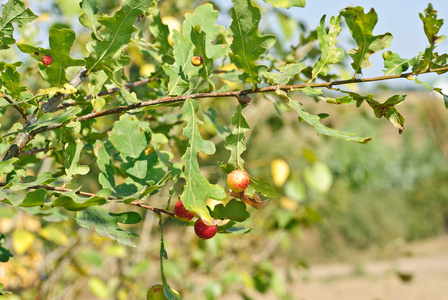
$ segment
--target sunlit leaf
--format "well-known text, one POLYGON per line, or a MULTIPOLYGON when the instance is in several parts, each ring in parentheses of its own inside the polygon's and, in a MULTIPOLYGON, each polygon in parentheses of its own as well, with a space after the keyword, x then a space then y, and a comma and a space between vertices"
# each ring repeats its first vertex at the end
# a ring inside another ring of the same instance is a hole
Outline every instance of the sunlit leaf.
POLYGON ((213 61, 226 54, 228 50, 228 46, 223 44, 212 44, 218 35, 224 33, 224 26, 214 24, 219 14, 210 3, 197 7, 193 14, 187 13, 186 18, 182 26, 182 34, 176 31, 173 32, 174 50, 174 55, 175 63, 169 66, 163 66, 164 70, 170 78, 168 89, 170 95, 182 95, 189 87, 190 78, 199 74, 200 70, 202 70, 201 76, 211 83, 208 79, 213 69, 213 61), (192 65, 191 60, 195 51, 196 46, 197 55, 205 51, 207 61, 205 66, 207 70, 202 65, 200 68, 192 65), (198 34, 192 33, 193 28, 197 28, 198 34))
POLYGON ((115 125, 110 135, 110 139, 115 148, 125 157, 138 158, 144 151, 148 145, 150 141, 150 135, 147 134, 139 128, 140 121, 137 119, 128 115, 121 116, 119 121, 115 122, 115 125))
POLYGON ((0 19, 0 50, 4 49, 8 49, 10 45, 15 43, 15 39, 13 37, 13 32, 14 30, 13 23, 15 23, 20 27, 28 23, 33 21, 38 18, 30 9, 26 9, 24 3, 18 0, 13 1, 9 1, 4 5, 1 18, 0 19))
POLYGON ((306 3, 306 0, 262 0, 265 2, 269 3, 273 6, 277 8, 282 7, 288 9, 294 6, 299 7, 305 7, 306 3))
POLYGON ((361 6, 356 7, 349 7, 343 10, 341 14, 345 19, 345 21, 351 32, 353 38, 358 46, 358 49, 352 49, 347 52, 352 57, 353 61, 352 66, 355 71, 355 74, 362 74, 362 69, 370 67, 372 64, 369 60, 371 55, 390 46, 393 38, 391 34, 389 33, 374 36, 372 32, 378 20, 377 14, 373 8, 365 15, 364 10, 361 6))
POLYGON ((64 165, 67 177, 70 181, 75 175, 81 174, 79 175, 84 175, 88 173, 90 169, 87 165, 80 165, 79 163, 81 154, 84 144, 80 142, 73 141, 67 144, 65 148, 65 151, 67 155, 67 159, 65 160, 64 165))
POLYGON ((258 36, 258 27, 261 17, 260 10, 252 4, 250 0, 233 0, 234 5, 230 12, 232 19, 232 23, 230 27, 233 38, 232 43, 230 47, 231 51, 230 56, 231 61, 239 68, 245 72, 240 76, 240 80, 251 82, 254 86, 261 82, 260 74, 268 67, 262 65, 258 65, 254 62, 258 59, 275 43, 276 39, 274 35, 268 35, 258 36))
POLYGON ((98 17, 99 7, 101 0, 83 0, 80 4, 82 11, 79 15, 79 19, 80 23, 89 29, 93 31, 94 36, 98 39, 102 39, 101 38, 98 34, 98 30, 101 26, 101 25, 98 21, 98 17))
POLYGON ((311 81, 315 78, 320 74, 326 76, 329 70, 329 66, 327 65, 338 63, 344 58, 345 54, 344 50, 342 48, 336 47, 337 41, 337 37, 342 29, 339 24, 341 20, 341 15, 336 18, 333 15, 330 20, 328 34, 325 28, 325 14, 321 19, 320 24, 317 29, 317 33, 319 44, 320 49, 322 53, 317 62, 314 66, 312 72, 312 77, 311 81))
MULTIPOLYGON (((87 49, 91 54, 86 60, 87 73, 98 70, 109 70, 112 72, 122 67, 126 62, 122 60, 121 51, 130 42, 132 33, 138 30, 134 27, 134 23, 139 15, 143 14, 149 8, 153 1, 151 0, 124 0, 121 9, 117 10, 112 17, 106 16, 101 17, 97 22, 101 24, 102 30, 96 33, 97 39, 90 40, 87 44, 87 49), (97 38, 101 35, 101 39, 97 38)), ((92 11, 90 14, 95 13, 95 6, 88 5, 92 11)), ((92 22, 91 26, 97 26, 96 22, 92 22)), ((111 79, 114 77, 108 74, 111 79)))

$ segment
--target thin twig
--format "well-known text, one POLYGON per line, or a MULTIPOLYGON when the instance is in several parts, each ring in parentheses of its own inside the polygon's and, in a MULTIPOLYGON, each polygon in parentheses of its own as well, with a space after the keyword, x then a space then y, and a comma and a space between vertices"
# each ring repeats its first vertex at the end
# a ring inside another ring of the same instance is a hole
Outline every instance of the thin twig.
POLYGON ((0 93, 0 97, 4 98, 8 103, 12 104, 12 105, 22 116, 25 119, 27 116, 26 112, 20 107, 13 102, 8 96, 1 92, 0 93))
MULTIPOLYGON (((278 90, 291 91, 308 87, 315 88, 330 88, 334 86, 356 83, 372 82, 386 80, 402 78, 407 78, 423 74, 448 71, 448 66, 440 68, 433 69, 422 72, 410 72, 401 74, 382 76, 360 79, 355 79, 341 80, 329 82, 317 83, 309 83, 294 85, 279 85, 229 92, 209 92, 178 96, 172 97, 168 97, 136 103, 130 105, 122 106, 99 112, 95 112, 76 118, 80 122, 112 114, 119 114, 134 109, 163 104, 181 102, 190 99, 208 98, 231 97, 239 98, 244 95, 269 92, 274 92, 278 90)), ((65 123, 60 123, 38 128, 29 132, 22 132, 17 136, 15 140, 0 158, 4 160, 17 156, 21 149, 38 134, 47 131, 57 129, 63 127, 65 123)), ((132 85, 135 83, 130 83, 127 85, 132 85)), ((80 77, 85 76, 85 73, 80 77)), ((114 89, 109 90, 114 91, 114 89)))
POLYGON ((163 213, 169 215, 173 217, 175 217, 175 213, 168 211, 164 209, 157 208, 147 205, 146 205, 142 202, 137 201, 133 201, 133 202, 128 203, 135 206, 138 206, 146 209, 151 210, 156 213, 163 213))
POLYGON ((39 148, 41 149, 36 148, 32 150, 26 151, 22 151, 21 150, 20 155, 32 155, 36 153, 50 151, 48 150, 52 149, 51 147, 47 147, 45 148, 39 148))
MULTIPOLYGON (((405 78, 427 73, 448 71, 448 67, 443 67, 426 71, 423 73, 412 72, 395 75, 382 76, 362 79, 352 79, 312 84, 308 83, 295 85, 278 85, 260 88, 243 90, 230 92, 209 92, 163 98, 136 103, 129 105, 121 106, 107 110, 98 112, 95 112, 76 118, 80 122, 112 114, 119 114, 134 109, 162 104, 180 102, 190 99, 227 97, 235 97, 237 98, 243 95, 270 92, 274 92, 278 90, 290 91, 308 87, 314 88, 325 87, 330 88, 333 86, 355 83, 359 83, 379 81, 392 79, 405 78)), ((41 127, 30 132, 35 135, 50 130, 60 128, 65 124, 59 123, 45 127, 41 127)))

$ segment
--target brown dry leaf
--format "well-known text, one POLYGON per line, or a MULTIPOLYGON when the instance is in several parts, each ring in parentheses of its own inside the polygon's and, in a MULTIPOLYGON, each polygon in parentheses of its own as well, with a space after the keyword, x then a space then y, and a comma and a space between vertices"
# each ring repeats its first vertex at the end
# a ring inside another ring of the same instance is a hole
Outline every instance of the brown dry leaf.
POLYGON ((228 194, 231 196, 239 199, 245 203, 255 208, 255 209, 259 209, 264 207, 268 204, 269 200, 262 201, 258 195, 255 192, 253 196, 249 195, 244 191, 239 193, 229 190, 228 194))

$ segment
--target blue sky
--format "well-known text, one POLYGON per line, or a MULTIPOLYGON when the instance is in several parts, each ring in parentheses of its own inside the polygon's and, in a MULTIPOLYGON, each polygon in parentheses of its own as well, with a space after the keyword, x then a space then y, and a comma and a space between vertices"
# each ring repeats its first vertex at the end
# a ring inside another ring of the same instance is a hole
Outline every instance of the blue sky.
MULTIPOLYGON (((399 54, 402 58, 410 58, 422 51, 428 46, 428 41, 423 30, 423 24, 419 17, 419 13, 423 13, 429 2, 433 4, 434 9, 438 11, 438 18, 444 19, 444 24, 439 34, 448 36, 448 0, 435 0, 431 1, 417 0, 377 0, 373 1, 365 0, 344 0, 330 1, 308 0, 305 8, 301 8, 293 7, 288 10, 280 9, 285 13, 292 18, 304 22, 309 30, 314 29, 318 26, 322 15, 327 14, 327 24, 330 17, 338 15, 341 10, 348 6, 362 6, 366 14, 373 6, 378 16, 378 22, 373 32, 374 36, 390 32, 393 36, 392 46, 387 49, 399 54)), ((364 77, 382 76, 383 62, 381 53, 372 56, 370 60, 374 65, 370 68, 363 70, 364 77)), ((269 10, 273 10, 272 6, 267 5, 261 0, 254 1, 268 15, 261 20, 261 26, 265 28, 268 27, 279 30, 278 20, 269 19, 269 10)), ((343 30, 338 40, 340 44, 346 51, 354 47, 352 40, 348 31, 347 27, 343 24, 343 30)), ((213 2, 219 7, 221 11, 228 11, 232 5, 230 0, 217 0, 213 2)), ((436 51, 440 53, 448 53, 448 40, 437 46, 436 51)), ((227 28, 231 21, 228 16, 220 15, 220 20, 227 28)), ((430 75, 425 75, 421 79, 431 81, 437 77, 430 75)), ((292 44, 296 46, 299 33, 297 31, 295 42, 292 38, 292 44)), ((399 84, 406 84, 405 79, 399 84)))

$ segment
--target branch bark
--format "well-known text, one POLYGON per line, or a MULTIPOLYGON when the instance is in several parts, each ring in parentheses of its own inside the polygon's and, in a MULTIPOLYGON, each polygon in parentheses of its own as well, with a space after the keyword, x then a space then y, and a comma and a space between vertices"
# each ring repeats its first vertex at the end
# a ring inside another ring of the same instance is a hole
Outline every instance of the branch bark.
MULTIPOLYGON (((448 66, 440 68, 433 69, 422 72, 411 72, 394 75, 381 76, 368 78, 341 80, 329 82, 317 83, 307 83, 295 85, 278 85, 259 88, 228 92, 210 92, 162 98, 154 100, 145 101, 128 105, 122 106, 99 112, 95 112, 76 118, 80 122, 112 114, 119 114, 134 109, 163 104, 181 102, 187 99, 213 98, 232 97, 239 98, 245 95, 269 92, 274 92, 278 90, 291 91, 307 87, 316 88, 330 88, 334 86, 356 83, 372 82, 402 78, 407 78, 423 74, 444 72, 448 71, 448 66)), ((64 126, 63 122, 38 128, 27 133, 19 133, 15 140, 0 158, 2 161, 19 155, 21 150, 25 147, 27 143, 33 139, 36 134, 60 128, 64 126)), ((146 83, 151 81, 151 79, 146 79, 135 83, 130 83, 125 86, 129 88, 146 83)), ((117 88, 105 90, 103 96, 117 91, 117 88)), ((85 70, 81 70, 74 78, 78 77, 82 78, 78 85, 82 81, 85 70)), ((55 109, 67 95, 63 95, 64 97, 57 105, 51 106, 51 109, 55 109)))
MULTIPOLYGON (((165 214, 175 217, 175 213, 164 209, 158 208, 144 204, 143 201, 133 201, 129 203, 131 205, 140 207, 153 211, 154 213, 165 214)), ((69 192, 73 192, 73 190, 67 188, 61 187, 56 187, 45 185, 37 185, 29 187, 26 189, 44 189, 52 191, 69 192)), ((76 191, 75 190, 75 194, 82 196, 91 197, 95 196, 95 194, 87 192, 79 191, 80 190, 76 191)), ((117 200, 117 198, 112 196, 107 198, 109 200, 117 200)), ((4 186, 7 184, 3 183, 0 183, 0 187, 4 186)), ((5 199, 0 199, 0 203, 3 200, 5 199)))

